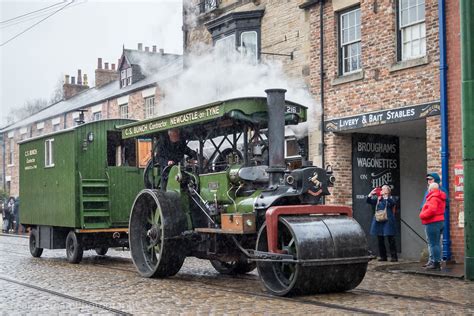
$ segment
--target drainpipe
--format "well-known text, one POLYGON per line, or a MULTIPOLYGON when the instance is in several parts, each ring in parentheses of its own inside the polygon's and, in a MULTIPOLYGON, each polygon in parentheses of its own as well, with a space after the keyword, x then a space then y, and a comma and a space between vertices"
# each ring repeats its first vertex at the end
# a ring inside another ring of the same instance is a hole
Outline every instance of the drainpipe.
POLYGON ((462 111, 463 131, 462 138, 463 146, 464 182, 464 220, 465 254, 465 262, 464 266, 465 272, 465 278, 468 280, 474 280, 474 140, 472 136, 474 133, 474 1, 470 0, 460 0, 461 32, 461 56, 462 78, 462 111))
MULTIPOLYGON (((324 0, 321 0, 320 3, 320 92, 321 114, 321 168, 325 168, 324 141, 324 39, 323 35, 324 35, 323 29, 324 23, 323 24, 324 6, 324 0)), ((324 202, 324 196, 323 199, 324 202)))
POLYGON ((444 216, 443 243, 443 259, 447 261, 451 260, 451 250, 450 227, 449 193, 449 159, 448 136, 447 98, 447 85, 446 40, 446 32, 445 25, 446 27, 445 10, 445 0, 438 0, 439 20, 439 39, 440 61, 440 91, 441 113, 441 153, 442 175, 442 180, 443 187, 447 195, 447 201, 444 216))
POLYGON ((5 141, 5 137, 4 139, 5 134, 2 134, 1 140, 2 144, 2 174, 3 190, 6 191, 6 181, 5 175, 6 169, 6 165, 5 161, 6 157, 6 151, 5 153, 6 148, 5 141))

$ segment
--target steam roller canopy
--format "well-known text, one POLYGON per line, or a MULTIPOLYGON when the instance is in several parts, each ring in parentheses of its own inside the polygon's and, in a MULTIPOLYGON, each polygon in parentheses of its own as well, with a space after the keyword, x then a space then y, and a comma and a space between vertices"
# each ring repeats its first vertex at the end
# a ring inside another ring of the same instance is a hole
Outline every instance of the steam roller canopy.
MULTIPOLYGON (((279 262, 257 261, 257 266, 260 277, 266 287, 272 294, 279 295, 295 294, 300 295, 317 293, 346 291, 355 288, 364 278, 368 263, 368 249, 366 236, 359 224, 352 217, 340 216, 308 216, 280 216, 278 226, 278 248, 288 254, 292 255, 296 261, 279 262)), ((257 250, 266 252, 268 248, 266 226, 264 225, 260 230, 257 242, 257 250)))

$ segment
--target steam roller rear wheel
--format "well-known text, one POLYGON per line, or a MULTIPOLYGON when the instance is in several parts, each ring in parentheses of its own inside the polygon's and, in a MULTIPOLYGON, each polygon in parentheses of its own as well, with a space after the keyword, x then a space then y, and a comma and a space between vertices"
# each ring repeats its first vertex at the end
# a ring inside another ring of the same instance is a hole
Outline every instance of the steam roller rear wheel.
MULTIPOLYGON (((268 291, 275 295, 301 295, 318 293, 347 291, 356 287, 364 278, 367 268, 368 260, 367 256, 368 252, 366 236, 359 224, 354 219, 344 216, 281 216, 278 225, 278 248, 291 255, 296 259, 302 261, 297 263, 271 262, 257 262, 257 267, 261 280, 268 291)), ((258 234, 257 247, 258 251, 268 251, 267 234, 266 225, 263 225, 258 234)))
POLYGON ((133 205, 130 217, 129 230, 129 242, 132 259, 140 275, 147 277, 165 277, 175 275, 180 269, 183 264, 185 257, 185 251, 182 240, 178 237, 186 228, 186 217, 179 207, 180 203, 178 194, 155 190, 145 189, 140 192, 136 198, 133 205))

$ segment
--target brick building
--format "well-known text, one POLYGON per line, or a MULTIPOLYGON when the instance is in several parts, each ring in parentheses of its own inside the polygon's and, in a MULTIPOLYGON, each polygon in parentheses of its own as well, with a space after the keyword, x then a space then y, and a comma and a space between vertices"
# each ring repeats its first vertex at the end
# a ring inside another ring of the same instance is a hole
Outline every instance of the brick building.
POLYGON ((171 79, 182 71, 182 55, 166 54, 161 49, 157 50, 156 46, 143 48, 143 44, 138 44, 138 50, 124 49, 116 67, 115 63, 102 62, 102 58, 98 58, 98 62, 95 77, 96 87, 89 88, 86 75, 78 71, 77 77, 66 75, 63 87, 63 100, 47 107, 41 111, 0 130, 1 144, 0 162, 2 173, 3 189, 13 196, 17 196, 19 192, 19 171, 18 142, 22 140, 69 128, 77 124, 80 116, 80 110, 84 110, 84 121, 114 118, 125 118, 140 119, 152 117, 158 114, 160 104, 162 99, 161 82, 171 79))
MULTIPOLYGON (((400 196, 398 244, 402 257, 417 258, 426 244, 423 240, 425 235, 418 214, 426 187, 426 172, 441 172, 440 72, 438 12, 438 0, 388 1, 345 0, 266 1, 223 0, 189 0, 184 3, 185 20, 184 49, 187 54, 202 43, 216 46, 223 45, 240 50, 254 49, 255 57, 261 61, 278 58, 284 63, 285 71, 290 75, 304 78, 315 99, 322 104, 324 123, 324 156, 319 158, 321 139, 318 124, 313 125, 309 134, 309 156, 320 165, 321 161, 332 165, 338 181, 328 202, 353 206, 356 218, 368 232, 372 212, 365 199, 372 187, 387 184, 392 186, 394 195, 400 196), (269 52, 285 55, 293 52, 294 59, 265 54, 269 52)), ((462 230, 457 229, 459 206, 454 201, 451 216, 453 260, 462 261, 462 230)), ((450 72, 450 97, 460 104, 459 81, 460 71, 453 68, 450 72)), ((450 125, 459 124, 458 109, 450 113, 450 125)), ((450 171, 461 150, 452 148, 450 171)), ((451 146, 458 146, 460 133, 451 133, 451 146)), ((459 45, 459 31, 447 29, 456 34, 447 38, 459 45)), ((457 8, 449 6, 452 17, 459 20, 457 8)), ((459 67, 458 56, 450 61, 459 67)), ((447 47, 457 50, 450 42, 447 47)))
POLYGON ((463 163, 462 143, 461 92, 461 51, 459 1, 454 1, 446 5, 446 30, 447 66, 447 97, 448 111, 449 175, 450 215, 450 225, 451 247, 452 254, 456 261, 461 262, 464 255, 464 206, 463 201, 460 197, 461 193, 463 194, 463 185, 456 185, 456 173, 457 167, 463 163))

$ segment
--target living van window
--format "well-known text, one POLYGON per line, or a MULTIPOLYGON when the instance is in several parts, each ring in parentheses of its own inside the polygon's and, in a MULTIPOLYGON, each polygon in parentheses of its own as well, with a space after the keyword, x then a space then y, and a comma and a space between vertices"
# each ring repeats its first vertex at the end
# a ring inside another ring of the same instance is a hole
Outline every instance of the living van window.
POLYGON ((54 167, 54 139, 48 139, 46 140, 45 141, 45 167, 54 167))

